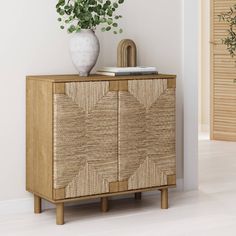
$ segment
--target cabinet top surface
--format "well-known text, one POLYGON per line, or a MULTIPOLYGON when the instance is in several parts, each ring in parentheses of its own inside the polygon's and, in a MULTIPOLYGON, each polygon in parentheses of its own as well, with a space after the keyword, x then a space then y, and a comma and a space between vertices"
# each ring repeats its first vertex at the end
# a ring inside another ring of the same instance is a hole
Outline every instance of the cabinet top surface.
POLYGON ((176 75, 158 74, 156 75, 150 75, 130 76, 115 76, 117 77, 110 76, 92 75, 88 77, 81 77, 78 75, 50 75, 34 76, 34 75, 25 77, 29 80, 34 80, 50 82, 54 83, 73 82, 82 82, 101 81, 113 81, 132 80, 138 80, 157 79, 176 79, 176 75))

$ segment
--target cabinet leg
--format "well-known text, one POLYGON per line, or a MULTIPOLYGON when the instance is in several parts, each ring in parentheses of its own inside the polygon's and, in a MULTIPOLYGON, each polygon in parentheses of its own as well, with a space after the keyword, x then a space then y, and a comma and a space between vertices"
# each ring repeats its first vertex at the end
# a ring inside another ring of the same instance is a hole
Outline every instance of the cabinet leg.
POLYGON ((167 189, 162 189, 161 192, 161 208, 164 209, 168 209, 168 189, 166 188, 167 189))
POLYGON ((109 210, 109 202, 108 197, 102 197, 101 200, 101 211, 104 212, 108 212, 109 210))
POLYGON ((142 193, 140 192, 136 193, 135 194, 135 199, 137 200, 141 200, 142 198, 142 193))
POLYGON ((41 205, 41 198, 36 195, 34 195, 34 213, 36 214, 40 214, 42 212, 41 205))
POLYGON ((56 206, 56 224, 59 225, 63 225, 64 223, 64 203, 57 203, 56 206))

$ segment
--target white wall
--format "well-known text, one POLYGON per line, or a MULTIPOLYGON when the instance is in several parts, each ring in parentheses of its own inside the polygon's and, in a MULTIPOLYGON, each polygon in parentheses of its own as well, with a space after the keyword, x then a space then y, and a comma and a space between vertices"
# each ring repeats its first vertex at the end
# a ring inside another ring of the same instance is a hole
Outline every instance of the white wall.
POLYGON ((200 53, 199 48, 199 40, 200 18, 199 20, 200 12, 200 0, 184 0, 183 10, 184 12, 183 17, 183 50, 183 86, 184 96, 183 100, 184 104, 184 120, 183 118, 184 126, 184 188, 190 190, 198 188, 198 93, 199 71, 199 57, 200 53))
POLYGON ((199 124, 201 125, 201 130, 204 131, 209 131, 210 121, 210 0, 201 0, 201 62, 200 81, 200 85, 199 90, 200 94, 199 99, 200 97, 200 110, 199 114, 200 114, 199 124))
POLYGON ((50 74, 71 73, 75 72, 71 62, 67 47, 68 35, 60 30, 56 21, 57 17, 55 11, 55 0, 42 0, 38 1, 34 0, 22 0, 20 1, 1 1, 0 28, 1 35, 0 38, 0 61, 1 81, 0 106, 1 110, 0 125, 0 159, 1 163, 0 168, 0 200, 23 198, 29 196, 25 191, 25 76, 31 74, 50 74))
MULTIPOLYGON (((0 201, 5 200, 21 198, 26 198, 30 196, 25 190, 25 76, 31 74, 48 74, 75 73, 67 48, 69 36, 64 32, 59 29, 55 9, 56 0, 43 0, 39 1, 33 0, 23 0, 19 1, 1 1, 1 9, 0 20, 1 24, 0 51, 0 66, 2 87, 0 103, 1 110, 0 125, 0 141, 1 145, 0 152, 0 159, 1 163, 0 168, 0 201)), ((182 97, 183 47, 182 41, 184 36, 182 30, 182 14, 183 16, 182 0, 126 0, 121 12, 124 16, 123 22, 124 34, 116 38, 110 34, 104 34, 98 33, 101 42, 102 50, 99 60, 99 65, 113 65, 116 61, 116 47, 119 40, 123 38, 130 38, 136 41, 138 48, 140 65, 156 65, 161 73, 173 73, 178 75, 177 84, 178 88, 177 93, 177 110, 178 116, 177 121, 178 143, 178 176, 180 179, 183 175, 182 129, 183 131, 182 118, 182 105, 183 101, 182 97)), ((195 79, 191 77, 187 78, 191 81, 195 79)), ((188 92, 187 96, 192 97, 188 92)), ((188 65, 191 67, 191 61, 188 65)))

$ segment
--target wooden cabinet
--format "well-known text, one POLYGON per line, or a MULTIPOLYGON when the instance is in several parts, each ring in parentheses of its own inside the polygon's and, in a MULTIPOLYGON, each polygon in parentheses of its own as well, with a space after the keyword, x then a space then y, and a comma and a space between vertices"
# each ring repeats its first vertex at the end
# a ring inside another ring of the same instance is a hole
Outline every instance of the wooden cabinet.
POLYGON ((175 127, 175 75, 153 75, 152 76, 114 77, 91 76, 87 78, 75 76, 32 76, 27 78, 27 190, 35 194, 35 213, 41 213, 41 197, 57 205, 57 224, 63 224, 63 203, 83 199, 101 197, 101 204, 103 212, 109 209, 107 197, 120 194, 135 193, 136 200, 141 197, 140 191, 162 190, 162 208, 167 208, 167 193, 168 187, 174 187, 176 182, 175 127))

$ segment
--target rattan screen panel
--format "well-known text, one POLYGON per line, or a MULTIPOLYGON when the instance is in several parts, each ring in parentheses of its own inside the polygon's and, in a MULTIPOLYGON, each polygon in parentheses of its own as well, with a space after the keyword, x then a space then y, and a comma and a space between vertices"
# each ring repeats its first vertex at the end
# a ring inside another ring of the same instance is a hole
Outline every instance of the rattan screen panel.
POLYGON ((236 76, 235 77, 236 69, 235 58, 230 57, 227 46, 222 43, 222 39, 227 38, 229 26, 227 22, 221 21, 219 19, 219 15, 230 10, 235 4, 235 0, 211 0, 211 113, 211 139, 215 140, 232 141, 236 141, 236 86, 235 82, 236 76))

